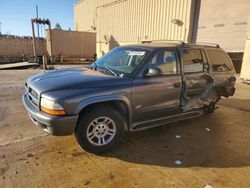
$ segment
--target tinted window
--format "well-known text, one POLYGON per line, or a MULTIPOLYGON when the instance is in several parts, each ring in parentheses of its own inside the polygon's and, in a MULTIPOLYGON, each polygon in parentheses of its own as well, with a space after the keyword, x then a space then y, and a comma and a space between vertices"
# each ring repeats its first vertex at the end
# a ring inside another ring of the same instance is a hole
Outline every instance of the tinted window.
POLYGON ((167 50, 163 50, 161 51, 160 51, 156 54, 154 56, 151 60, 149 67, 158 68, 160 69, 162 75, 171 75, 176 74, 177 70, 176 66, 177 64, 176 55, 174 51, 167 50))
POLYGON ((183 52, 183 68, 185 73, 191 73, 202 72, 203 70, 203 60, 201 50, 197 49, 184 49, 183 52))
POLYGON ((227 55, 222 51, 209 50, 207 51, 210 61, 211 59, 212 67, 213 71, 219 72, 223 72, 231 70, 232 66, 230 61, 227 55))

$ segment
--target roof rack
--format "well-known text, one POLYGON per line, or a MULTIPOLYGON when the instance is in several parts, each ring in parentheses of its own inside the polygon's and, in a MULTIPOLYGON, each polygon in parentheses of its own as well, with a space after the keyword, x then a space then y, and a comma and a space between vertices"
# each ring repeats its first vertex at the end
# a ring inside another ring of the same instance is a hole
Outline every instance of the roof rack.
POLYGON ((202 42, 198 42, 194 44, 202 44, 210 46, 213 46, 217 48, 220 48, 220 45, 215 43, 202 42))
POLYGON ((190 45, 188 44, 193 45, 200 45, 198 44, 202 45, 213 46, 217 48, 220 48, 220 45, 215 43, 203 42, 198 42, 193 44, 191 43, 186 43, 185 41, 179 40, 168 40, 164 39, 162 40, 153 40, 145 41, 141 41, 141 43, 146 43, 161 42, 177 42, 181 44, 183 46, 187 45, 185 44, 190 45))
POLYGON ((147 43, 160 42, 178 42, 182 45, 184 46, 186 43, 184 41, 178 40, 168 40, 165 39, 161 40, 155 40, 145 41, 141 41, 141 43, 147 43))

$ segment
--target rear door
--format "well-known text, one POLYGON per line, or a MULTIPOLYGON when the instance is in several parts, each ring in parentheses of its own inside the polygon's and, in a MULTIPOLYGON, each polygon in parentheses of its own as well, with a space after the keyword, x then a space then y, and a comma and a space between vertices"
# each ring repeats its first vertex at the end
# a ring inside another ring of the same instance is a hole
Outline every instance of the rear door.
POLYGON ((208 69, 209 69, 208 63, 204 52, 203 49, 199 48, 186 48, 182 49, 182 64, 184 89, 185 97, 191 99, 192 97, 196 97, 200 95, 206 88, 208 81, 210 77, 208 69))

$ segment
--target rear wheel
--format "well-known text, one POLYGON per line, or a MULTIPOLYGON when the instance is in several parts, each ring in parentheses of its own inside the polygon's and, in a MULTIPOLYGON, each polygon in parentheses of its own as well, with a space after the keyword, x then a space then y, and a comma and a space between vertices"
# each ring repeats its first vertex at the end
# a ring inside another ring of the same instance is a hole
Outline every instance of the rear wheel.
POLYGON ((124 121, 120 114, 115 110, 112 107, 107 106, 103 107, 97 107, 83 116, 80 120, 77 126, 76 133, 75 131, 76 138, 79 144, 84 150, 98 154, 98 153, 102 153, 107 152, 116 148, 120 142, 123 136, 124 132, 124 121))
POLYGON ((206 108, 205 111, 208 113, 213 113, 214 112, 216 108, 216 104, 214 102, 210 103, 206 108))

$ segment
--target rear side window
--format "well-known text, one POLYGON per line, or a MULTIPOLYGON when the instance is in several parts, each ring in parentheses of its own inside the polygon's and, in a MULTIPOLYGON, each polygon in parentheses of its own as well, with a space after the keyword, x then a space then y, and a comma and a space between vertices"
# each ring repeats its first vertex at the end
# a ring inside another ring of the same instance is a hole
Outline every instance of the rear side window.
POLYGON ((211 61, 213 71, 218 72, 222 72, 229 71, 233 68, 232 67, 231 63, 227 55, 222 51, 211 50, 207 50, 207 51, 209 58, 211 61))
POLYGON ((183 52, 183 65, 184 73, 194 73, 203 72, 203 66, 204 62, 203 61, 202 54, 201 50, 197 49, 184 49, 183 52))

